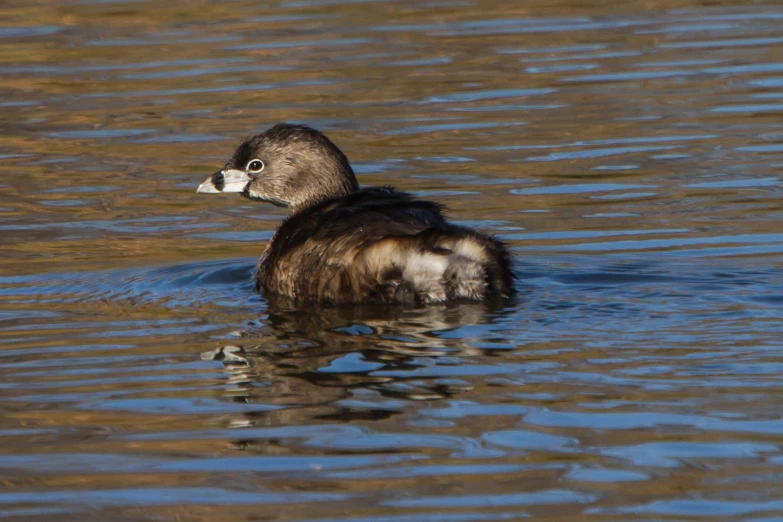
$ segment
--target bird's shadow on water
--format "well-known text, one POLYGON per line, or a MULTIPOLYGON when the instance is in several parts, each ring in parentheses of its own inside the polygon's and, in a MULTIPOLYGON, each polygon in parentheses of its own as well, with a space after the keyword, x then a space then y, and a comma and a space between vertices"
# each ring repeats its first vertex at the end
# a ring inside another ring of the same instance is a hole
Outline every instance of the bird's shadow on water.
POLYGON ((446 399, 469 389, 471 385, 458 377, 466 357, 485 354, 485 350, 477 347, 476 343, 497 341, 493 326, 499 324, 514 311, 514 303, 510 301, 494 305, 467 303, 411 308, 384 306, 357 306, 298 308, 283 300, 269 298, 264 315, 246 325, 234 342, 203 353, 201 359, 219 361, 223 366, 227 382, 226 393, 233 401, 279 406, 284 410, 250 413, 246 421, 250 425, 268 425, 279 422, 375 420, 388 418, 400 412, 409 401, 446 399))

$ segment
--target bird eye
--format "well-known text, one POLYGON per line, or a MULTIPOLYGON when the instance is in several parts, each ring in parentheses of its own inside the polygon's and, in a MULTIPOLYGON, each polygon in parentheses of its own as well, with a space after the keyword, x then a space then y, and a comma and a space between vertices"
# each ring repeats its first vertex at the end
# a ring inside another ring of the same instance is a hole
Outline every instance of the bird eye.
POLYGON ((257 159, 252 159, 248 164, 246 168, 247 172, 252 173, 257 173, 261 172, 264 168, 264 164, 261 160, 257 159))

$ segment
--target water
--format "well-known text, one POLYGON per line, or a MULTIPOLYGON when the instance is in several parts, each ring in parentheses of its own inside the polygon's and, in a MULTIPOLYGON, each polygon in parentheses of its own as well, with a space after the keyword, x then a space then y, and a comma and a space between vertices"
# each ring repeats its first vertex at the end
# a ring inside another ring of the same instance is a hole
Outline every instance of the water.
POLYGON ((12 520, 250 520, 453 521, 537 519, 771 520, 783 518, 783 358, 783 244, 782 213, 783 9, 774 2, 694 2, 550 3, 285 0, 279 3, 31 2, 5 4, 0 29, 0 434, 0 517, 12 520), (373 309, 293 310, 252 291, 252 266, 283 215, 280 209, 232 197, 195 195, 195 186, 224 163, 241 137, 281 121, 303 121, 325 131, 349 154, 364 185, 391 184, 446 204, 453 220, 502 236, 514 250, 520 297, 501 310, 468 305, 399 311, 373 309))

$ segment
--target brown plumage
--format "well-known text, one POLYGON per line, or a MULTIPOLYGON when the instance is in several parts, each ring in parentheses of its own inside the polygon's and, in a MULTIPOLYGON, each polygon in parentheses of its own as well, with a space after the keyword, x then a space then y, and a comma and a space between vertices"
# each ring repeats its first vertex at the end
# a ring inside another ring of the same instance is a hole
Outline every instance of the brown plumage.
POLYGON ((513 292, 509 253, 500 241, 467 228, 447 223, 438 204, 418 199, 389 187, 360 189, 346 156, 323 134, 306 126, 280 124, 259 135, 243 140, 226 167, 200 185, 198 192, 241 192, 245 197, 292 208, 294 214, 282 223, 258 264, 257 288, 301 301, 335 303, 383 302, 416 304, 466 300, 492 300, 511 296, 513 292))

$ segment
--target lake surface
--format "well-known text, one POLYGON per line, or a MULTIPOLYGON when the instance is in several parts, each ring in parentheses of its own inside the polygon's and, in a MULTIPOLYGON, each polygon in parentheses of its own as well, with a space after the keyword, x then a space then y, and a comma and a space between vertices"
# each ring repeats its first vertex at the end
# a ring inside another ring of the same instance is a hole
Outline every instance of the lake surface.
POLYGON ((778 2, 594 2, 285 0, 273 3, 197 1, 190 2, 34 1, 4 3, 0 15, 0 519, 62 521, 150 520, 453 521, 516 520, 782 520, 783 507, 783 6, 778 2), (501 310, 469 304, 391 312, 372 309, 291 310, 252 291, 253 266, 284 212, 234 196, 196 195, 196 185, 224 164, 241 138, 282 121, 305 122, 325 131, 351 158, 362 185, 393 185, 447 205, 451 219, 503 237, 515 253, 519 298, 501 310))

